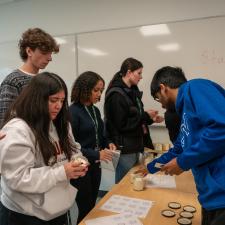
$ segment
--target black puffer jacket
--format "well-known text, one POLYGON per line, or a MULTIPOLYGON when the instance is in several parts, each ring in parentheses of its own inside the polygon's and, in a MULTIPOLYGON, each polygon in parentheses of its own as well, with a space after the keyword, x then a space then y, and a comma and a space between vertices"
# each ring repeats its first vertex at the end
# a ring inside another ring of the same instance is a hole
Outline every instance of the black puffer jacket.
POLYGON ((117 146, 121 150, 122 154, 142 152, 145 146, 153 149, 152 143, 147 125, 149 125, 153 123, 152 119, 149 116, 143 109, 143 104, 141 100, 142 94, 139 90, 137 86, 133 86, 130 88, 124 83, 122 79, 116 80, 112 83, 110 88, 106 93, 104 109, 105 111, 105 121, 106 133, 109 139, 113 141, 117 146), (144 125, 145 129, 142 129, 144 125))

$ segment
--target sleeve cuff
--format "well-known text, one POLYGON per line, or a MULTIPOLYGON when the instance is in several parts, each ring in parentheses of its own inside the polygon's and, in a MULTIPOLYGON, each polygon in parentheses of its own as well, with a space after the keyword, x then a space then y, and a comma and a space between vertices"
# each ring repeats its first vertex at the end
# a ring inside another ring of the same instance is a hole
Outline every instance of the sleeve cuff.
POLYGON ((183 155, 179 155, 177 158, 177 163, 180 168, 185 171, 189 170, 191 167, 187 165, 185 165, 184 159, 185 158, 181 156, 183 155))
POLYGON ((147 165, 147 170, 148 168, 149 173, 153 174, 159 171, 160 171, 160 169, 155 167, 155 165, 157 161, 158 160, 154 160, 147 165))
POLYGON ((62 182, 67 180, 67 178, 64 167, 63 165, 60 166, 53 169, 53 170, 55 177, 56 183, 58 182, 62 182))

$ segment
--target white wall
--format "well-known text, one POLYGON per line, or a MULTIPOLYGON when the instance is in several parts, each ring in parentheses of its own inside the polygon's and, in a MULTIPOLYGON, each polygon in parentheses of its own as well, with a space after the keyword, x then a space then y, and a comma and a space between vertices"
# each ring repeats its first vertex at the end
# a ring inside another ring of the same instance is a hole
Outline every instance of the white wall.
MULTIPOLYGON (((178 21, 207 17, 211 17, 225 15, 225 0, 37 0, 17 0, 16 3, 0 4, 0 44, 7 43, 13 41, 18 41, 23 31, 30 27, 40 27, 55 36, 63 36, 67 35, 93 31, 98 31, 122 28, 133 27, 141 25, 156 24, 167 22, 178 21)), ((168 142, 167 130, 163 127, 151 127, 151 135, 154 142, 168 142)))

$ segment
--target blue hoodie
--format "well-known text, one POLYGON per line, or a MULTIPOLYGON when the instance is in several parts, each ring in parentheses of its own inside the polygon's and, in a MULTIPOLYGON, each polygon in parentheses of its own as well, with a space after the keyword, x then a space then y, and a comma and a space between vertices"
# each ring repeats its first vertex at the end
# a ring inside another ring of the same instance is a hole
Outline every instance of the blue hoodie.
POLYGON ((150 173, 154 173, 158 171, 154 166, 156 162, 165 163, 169 162, 173 158, 177 157, 177 162, 180 168, 184 170, 192 169, 197 189, 199 194, 198 198, 203 208, 210 210, 222 208, 225 208, 225 90, 217 84, 211 81, 203 79, 193 79, 182 85, 179 89, 176 102, 176 110, 182 119, 179 137, 172 148, 165 154, 149 163, 147 167, 150 173))

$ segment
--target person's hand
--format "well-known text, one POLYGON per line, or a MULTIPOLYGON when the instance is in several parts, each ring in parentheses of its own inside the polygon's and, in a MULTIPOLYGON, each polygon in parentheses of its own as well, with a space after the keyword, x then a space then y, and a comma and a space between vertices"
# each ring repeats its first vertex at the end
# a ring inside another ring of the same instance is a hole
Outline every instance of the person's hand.
POLYGON ((155 123, 160 123, 164 121, 164 117, 163 117, 159 115, 158 116, 158 111, 156 110, 148 110, 146 111, 151 118, 155 123))
POLYGON ((78 162, 70 161, 72 162, 65 163, 64 166, 65 172, 68 179, 77 179, 77 178, 85 176, 88 169, 88 166, 81 163, 82 162, 78 162))
POLYGON ((117 148, 115 144, 114 143, 110 143, 109 145, 109 149, 113 151, 115 151, 117 148))
POLYGON ((134 170, 134 174, 141 174, 141 176, 145 177, 149 172, 147 168, 144 166, 140 166, 135 172, 134 170))
POLYGON ((153 118, 153 121, 156 123, 160 123, 164 121, 164 117, 157 115, 157 116, 153 118))
POLYGON ((155 118, 158 114, 158 111, 156 110, 150 110, 152 109, 146 111, 151 118, 151 119, 155 118))
POLYGON ((179 166, 177 163, 177 159, 175 158, 173 159, 162 167, 161 170, 163 173, 164 171, 166 175, 178 175, 182 173, 183 172, 184 172, 179 166))
POLYGON ((1 132, 0 133, 0 140, 4 138, 4 137, 7 135, 1 132))
POLYGON ((107 149, 104 149, 100 151, 100 160, 102 160, 107 162, 108 161, 112 161, 113 152, 111 150, 107 149))

